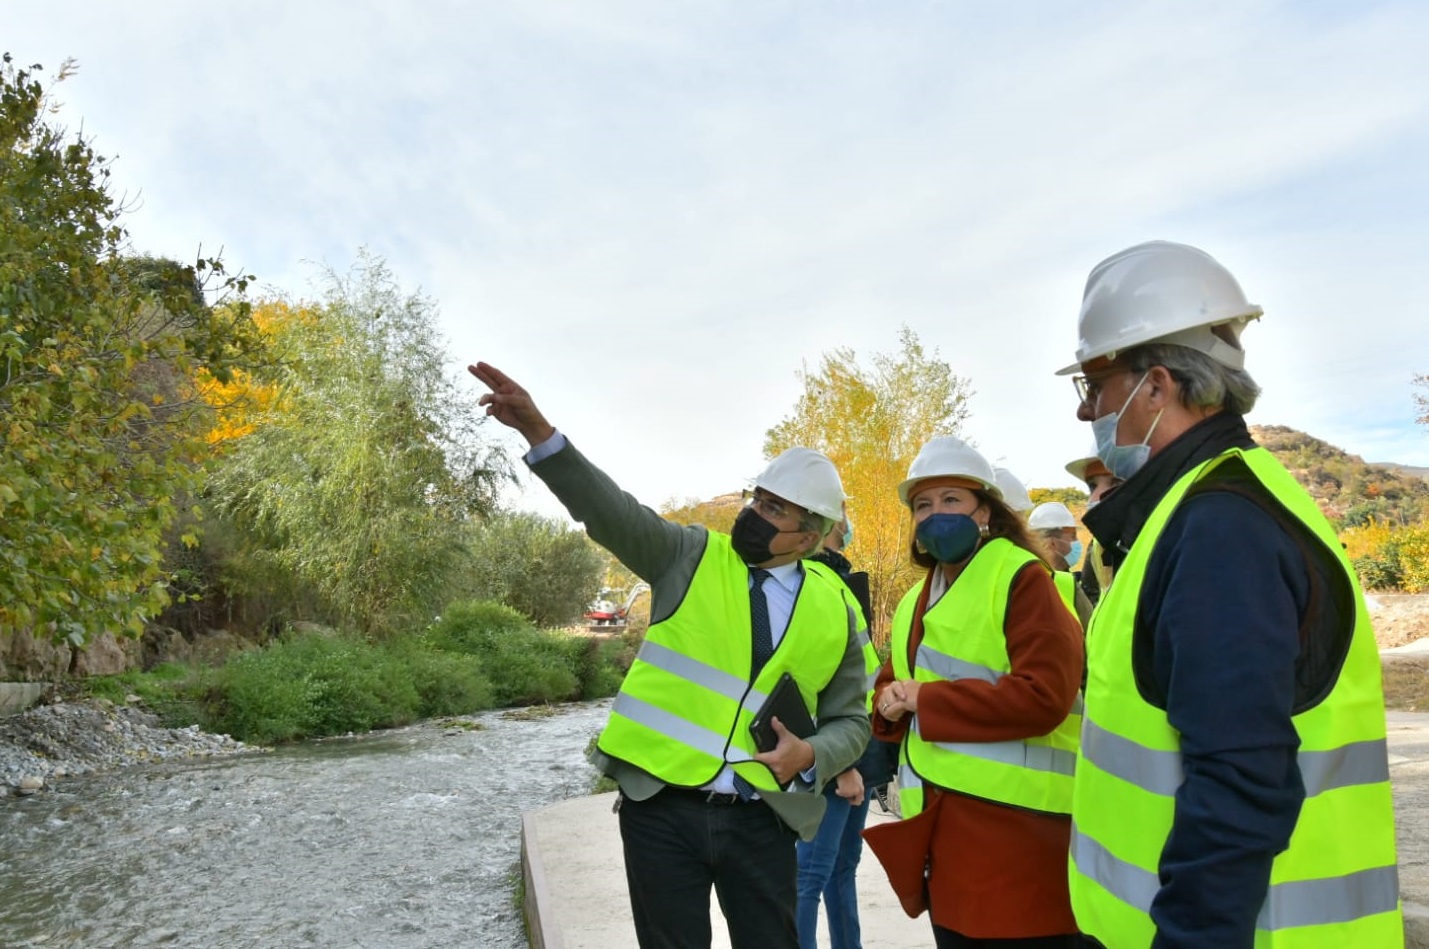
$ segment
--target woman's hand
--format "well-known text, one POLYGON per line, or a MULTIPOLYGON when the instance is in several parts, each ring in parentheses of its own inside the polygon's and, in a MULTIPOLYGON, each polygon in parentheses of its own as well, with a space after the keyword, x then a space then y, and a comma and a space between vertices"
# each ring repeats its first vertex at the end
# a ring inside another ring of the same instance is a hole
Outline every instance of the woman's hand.
POLYGON ((897 722, 906 714, 915 713, 917 708, 917 696, 922 684, 915 679, 895 680, 880 693, 878 711, 886 719, 892 722, 897 722))

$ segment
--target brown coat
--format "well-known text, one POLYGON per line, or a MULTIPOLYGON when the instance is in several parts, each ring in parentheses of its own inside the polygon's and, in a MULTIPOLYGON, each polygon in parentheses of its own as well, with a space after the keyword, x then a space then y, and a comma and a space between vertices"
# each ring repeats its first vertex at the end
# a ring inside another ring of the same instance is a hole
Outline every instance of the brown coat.
MULTIPOLYGON (((1022 938, 1076 932, 1067 886, 1070 818, 1016 808, 925 785, 927 810, 920 819, 885 825, 864 832, 868 843, 885 867, 910 916, 921 911, 919 895, 911 890, 926 859, 929 870, 927 899, 934 924, 973 938, 1022 938)), ((1079 689, 1084 661, 1083 635, 1044 569, 1033 563, 1018 573, 1009 598, 1004 631, 1012 670, 996 683, 974 680, 926 682, 919 691, 917 714, 924 739, 935 741, 1005 741, 1047 734, 1067 716, 1079 689)), ((895 723, 875 713, 872 724, 876 736, 902 738, 910 717, 895 723)), ((890 662, 881 671, 875 686, 874 709, 894 676, 890 662)), ((919 602, 909 650, 915 652, 922 638, 921 618, 927 602, 919 602)))

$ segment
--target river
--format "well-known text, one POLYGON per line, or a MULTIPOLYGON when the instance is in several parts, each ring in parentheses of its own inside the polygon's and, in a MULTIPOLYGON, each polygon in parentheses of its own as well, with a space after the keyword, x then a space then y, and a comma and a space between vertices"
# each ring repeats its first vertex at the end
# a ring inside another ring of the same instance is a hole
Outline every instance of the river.
POLYGON ((266 754, 137 768, 65 781, 35 797, 0 799, 0 945, 7 949, 138 947, 394 949, 524 949, 527 945, 517 905, 520 812, 589 792, 596 774, 584 760, 584 747, 605 721, 610 702, 564 705, 546 718, 490 712, 464 720, 476 728, 433 722, 363 736, 301 743, 266 754))

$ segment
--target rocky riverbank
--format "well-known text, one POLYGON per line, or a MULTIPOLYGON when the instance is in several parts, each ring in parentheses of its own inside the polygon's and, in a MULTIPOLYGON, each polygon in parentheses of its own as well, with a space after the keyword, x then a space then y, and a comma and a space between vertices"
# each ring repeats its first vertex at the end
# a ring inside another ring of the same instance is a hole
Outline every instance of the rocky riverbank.
POLYGON ((138 707, 94 699, 43 705, 0 719, 0 794, 32 794, 57 781, 71 776, 160 761, 239 754, 265 750, 222 735, 205 734, 195 726, 179 729, 163 728, 156 717, 138 707))

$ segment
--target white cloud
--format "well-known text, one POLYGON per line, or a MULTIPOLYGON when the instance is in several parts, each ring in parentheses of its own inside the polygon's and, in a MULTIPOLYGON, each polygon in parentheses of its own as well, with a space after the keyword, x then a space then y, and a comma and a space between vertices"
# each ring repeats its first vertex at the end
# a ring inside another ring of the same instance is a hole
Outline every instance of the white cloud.
POLYGON ((1011 9, 942 4, 386 3, 251 4, 243 15, 193 5, 60 3, 10 14, 6 40, 21 60, 79 57, 84 71, 62 90, 67 113, 122 156, 115 175, 145 196, 131 223, 138 247, 179 256, 224 243, 232 260, 278 286, 302 293, 314 259, 341 267, 365 244, 439 300, 458 359, 487 358, 530 386, 555 421, 642 500, 715 495, 757 470, 762 433, 794 404, 797 369, 837 346, 889 352, 905 322, 977 389, 969 432, 1031 485, 1068 483, 1061 464, 1086 452, 1088 429, 1074 421, 1070 385, 1049 373, 1071 359, 1081 284, 1092 263, 1125 245, 1156 236, 1200 244, 1227 263, 1268 315, 1246 334, 1250 366, 1267 390, 1253 421, 1295 425, 1373 459, 1429 464, 1429 437, 1414 426, 1409 374, 1429 370, 1419 270, 1425 237, 1429 10, 1410 2, 1336 7, 1260 3, 1019 5, 1011 9))

